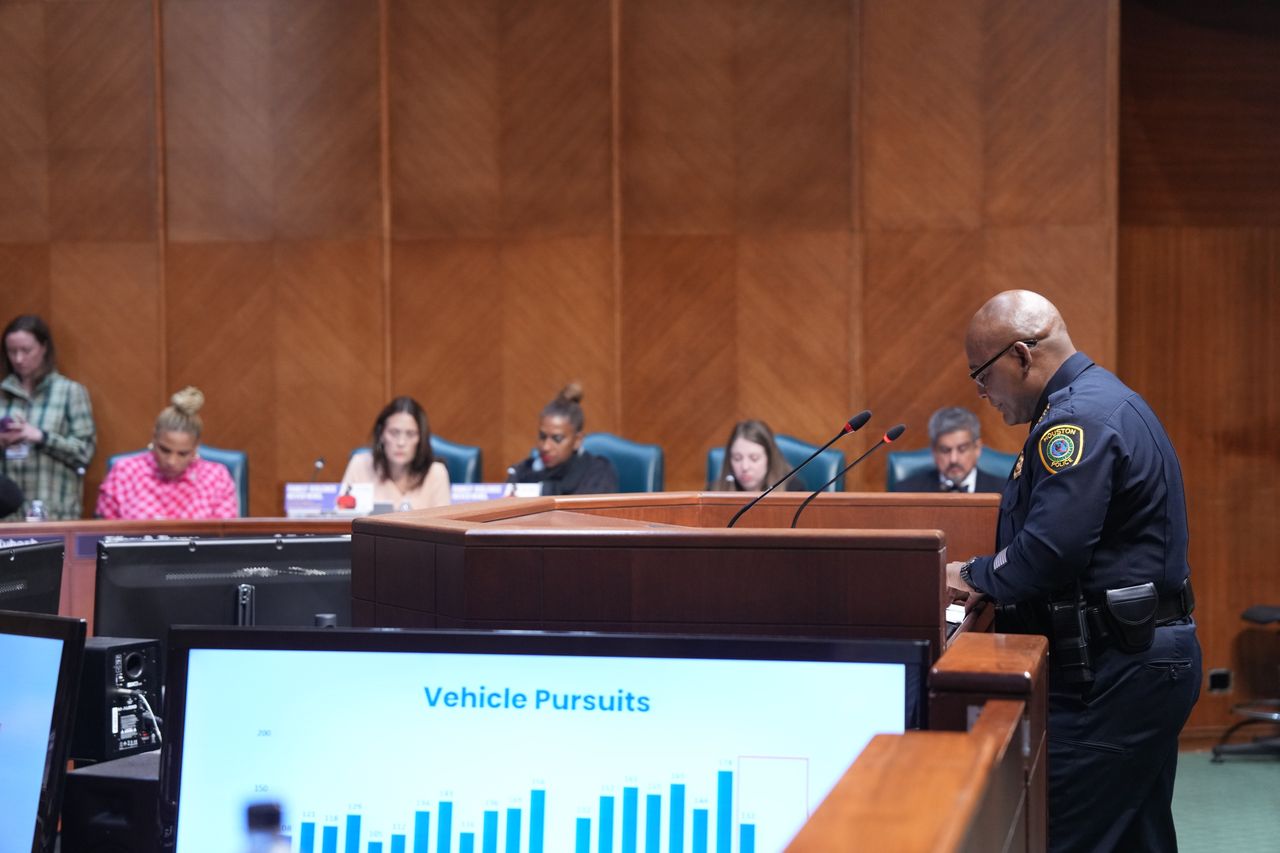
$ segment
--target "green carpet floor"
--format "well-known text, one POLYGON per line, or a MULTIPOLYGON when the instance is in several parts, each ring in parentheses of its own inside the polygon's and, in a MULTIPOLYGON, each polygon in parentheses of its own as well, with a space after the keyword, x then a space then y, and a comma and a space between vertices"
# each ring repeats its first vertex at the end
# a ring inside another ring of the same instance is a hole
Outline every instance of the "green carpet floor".
POLYGON ((1209 752, 1185 752, 1180 755, 1173 802, 1173 811, 1181 853, 1253 853, 1257 851, 1280 853, 1280 758, 1227 758, 1222 764, 1212 764, 1209 752))

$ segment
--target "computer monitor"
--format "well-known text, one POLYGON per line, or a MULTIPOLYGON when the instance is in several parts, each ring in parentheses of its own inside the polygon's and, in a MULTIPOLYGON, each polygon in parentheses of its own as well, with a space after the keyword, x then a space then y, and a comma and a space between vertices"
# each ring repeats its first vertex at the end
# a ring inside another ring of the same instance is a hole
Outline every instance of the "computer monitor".
POLYGON ((164 640, 172 624, 300 626, 312 626, 318 613, 336 614, 338 626, 351 625, 351 536, 287 536, 246 538, 104 539, 98 545, 95 608, 95 635, 164 640))
POLYGON ((243 846, 246 809, 263 800, 280 804, 291 849, 301 853, 440 850, 564 851, 633 850, 781 850, 875 733, 897 733, 922 722, 927 642, 484 632, 215 630, 175 628, 170 637, 168 729, 162 760, 161 800, 166 837, 178 853, 243 846))
POLYGON ((0 610, 0 658, 3 668, 3 681, 0 685, 0 812, 4 829, 0 834, 0 853, 48 853, 54 849, 86 628, 84 620, 0 610))
POLYGON ((58 614, 63 570, 64 542, 61 537, 54 541, 28 543, 0 548, 0 609, 55 615, 58 614))

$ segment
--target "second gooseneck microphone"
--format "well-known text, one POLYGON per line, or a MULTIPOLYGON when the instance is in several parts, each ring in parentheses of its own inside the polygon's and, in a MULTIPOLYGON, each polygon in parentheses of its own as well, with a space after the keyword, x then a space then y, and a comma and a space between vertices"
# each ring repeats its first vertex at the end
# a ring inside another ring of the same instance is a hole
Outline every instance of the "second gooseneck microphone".
POLYGON ((898 424, 888 430, 878 442, 806 498, 798 508, 791 523, 791 528, 795 528, 801 513, 817 495, 861 462, 882 445, 890 443, 896 440, 902 435, 906 428, 905 424, 898 424))
POLYGON ((799 464, 794 467, 767 489, 738 510, 728 523, 727 527, 732 528, 736 522, 744 513, 842 437, 863 427, 871 419, 871 410, 864 410, 844 424, 841 431, 799 464))

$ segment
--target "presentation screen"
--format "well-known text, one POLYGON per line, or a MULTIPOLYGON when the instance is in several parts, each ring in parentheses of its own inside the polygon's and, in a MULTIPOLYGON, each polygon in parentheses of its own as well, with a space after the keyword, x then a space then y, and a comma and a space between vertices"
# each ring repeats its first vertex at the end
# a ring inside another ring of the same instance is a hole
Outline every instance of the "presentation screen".
POLYGON ((0 853, 29 853, 53 850, 69 737, 84 640, 84 621, 0 610, 0 658, 4 684, 0 684, 0 814, 0 853))
POLYGON ((918 722, 928 644, 905 641, 811 641, 574 634, 427 632, 174 632, 171 641, 170 720, 179 726, 166 746, 167 794, 178 853, 242 846, 246 808, 257 801, 280 804, 291 849, 302 853, 424 851, 781 851, 874 734, 900 732, 918 722))

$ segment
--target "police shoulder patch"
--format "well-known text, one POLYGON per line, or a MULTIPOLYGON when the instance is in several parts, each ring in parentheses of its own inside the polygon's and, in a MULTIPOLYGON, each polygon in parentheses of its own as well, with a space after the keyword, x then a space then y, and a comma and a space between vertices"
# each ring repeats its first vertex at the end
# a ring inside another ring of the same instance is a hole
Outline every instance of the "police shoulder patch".
POLYGON ((1041 437, 1038 448, 1041 461, 1049 473, 1056 473, 1077 464, 1082 457, 1084 446, 1084 430, 1079 426, 1071 424, 1061 424, 1050 427, 1041 437))

